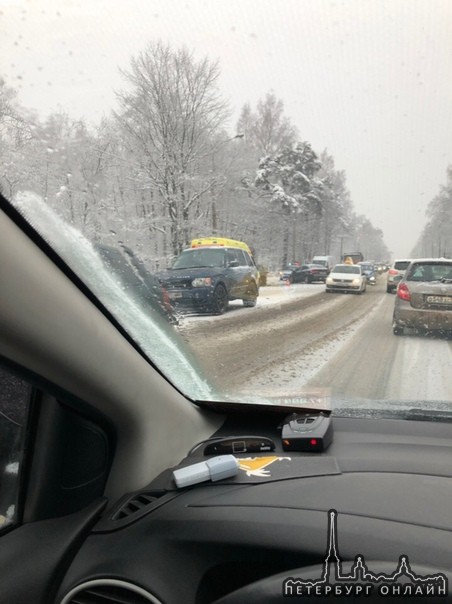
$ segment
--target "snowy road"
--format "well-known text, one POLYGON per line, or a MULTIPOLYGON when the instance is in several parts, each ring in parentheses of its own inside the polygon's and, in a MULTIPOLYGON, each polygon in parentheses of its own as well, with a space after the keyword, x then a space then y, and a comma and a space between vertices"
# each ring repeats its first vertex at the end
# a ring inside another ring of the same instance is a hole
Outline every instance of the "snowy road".
POLYGON ((452 400, 452 337, 423 336, 412 332, 399 338, 392 334, 391 322, 394 297, 385 293, 384 278, 376 287, 369 287, 363 296, 324 293, 324 285, 277 286, 262 288, 258 306, 253 309, 245 309, 239 303, 233 304, 225 315, 218 317, 193 317, 183 321, 180 331, 196 352, 209 375, 213 376, 220 389, 234 390, 264 395, 296 396, 314 389, 330 393, 334 398, 386 400, 452 400))

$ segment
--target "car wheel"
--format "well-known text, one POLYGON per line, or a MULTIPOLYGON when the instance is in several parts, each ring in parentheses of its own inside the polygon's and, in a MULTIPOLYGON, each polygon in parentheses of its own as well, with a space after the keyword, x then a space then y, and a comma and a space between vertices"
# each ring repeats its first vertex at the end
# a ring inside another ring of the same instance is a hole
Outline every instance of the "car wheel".
POLYGON ((395 321, 393 321, 393 334, 399 336, 399 335, 403 335, 404 331, 404 328, 395 321))
POLYGON ((250 288, 250 290, 248 294, 248 297, 243 299, 243 305, 246 307, 255 307, 257 302, 257 298, 258 292, 256 287, 253 283, 250 288))
POLYGON ((219 284, 216 288, 214 292, 213 297, 212 309, 215 314, 223 314, 226 310, 228 306, 228 295, 226 290, 223 285, 219 284))

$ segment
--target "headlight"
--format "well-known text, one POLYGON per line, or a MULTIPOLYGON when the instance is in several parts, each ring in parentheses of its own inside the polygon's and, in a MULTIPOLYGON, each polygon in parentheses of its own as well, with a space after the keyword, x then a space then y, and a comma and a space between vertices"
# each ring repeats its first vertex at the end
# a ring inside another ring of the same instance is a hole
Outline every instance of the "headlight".
POLYGON ((195 287, 202 287, 211 286, 212 282, 212 278, 210 277, 206 277, 202 278, 197 278, 192 281, 192 286, 195 287))
POLYGON ((326 283, 328 284, 332 284, 333 282, 333 278, 329 277, 326 278, 326 283))
POLYGON ((352 284, 355 285, 359 285, 361 284, 361 280, 359 278, 355 278, 354 280, 353 278, 352 284))

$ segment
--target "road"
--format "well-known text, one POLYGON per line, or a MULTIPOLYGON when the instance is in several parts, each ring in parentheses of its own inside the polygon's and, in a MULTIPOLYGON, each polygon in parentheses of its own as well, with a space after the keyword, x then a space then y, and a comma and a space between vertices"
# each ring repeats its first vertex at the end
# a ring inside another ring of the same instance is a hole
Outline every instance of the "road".
POLYGON ((266 295, 266 288, 261 288, 262 303, 253 309, 245 309, 240 306, 232 306, 226 314, 220 317, 196 317, 181 325, 181 333, 194 349, 206 371, 215 381, 219 389, 239 395, 242 400, 244 394, 289 397, 312 391, 328 392, 335 398, 386 400, 452 400, 452 338, 411 333, 398 337, 393 335, 391 325, 394 296, 386 294, 384 277, 362 296, 346 294, 326 294, 323 285, 293 285, 281 303, 281 296, 272 303, 271 295, 266 295), (307 296, 290 298, 291 292, 307 296))

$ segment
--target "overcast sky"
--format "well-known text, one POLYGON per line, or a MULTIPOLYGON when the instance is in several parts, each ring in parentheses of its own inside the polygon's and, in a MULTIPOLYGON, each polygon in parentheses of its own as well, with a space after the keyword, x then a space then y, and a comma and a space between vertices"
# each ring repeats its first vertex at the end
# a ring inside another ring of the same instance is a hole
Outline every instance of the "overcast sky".
POLYGON ((285 111, 299 130, 301 139, 309 141, 319 153, 325 148, 334 156, 337 168, 345 171, 356 212, 366 214, 384 233, 386 243, 396 257, 408 256, 425 222, 425 207, 445 182, 447 165, 452 163, 452 0, 272 0, 125 0, 0 0, 0 73, 9 85, 19 90, 20 102, 43 116, 62 107, 75 118, 83 117, 94 124, 115 106, 114 90, 122 87, 118 67, 127 68, 131 57, 142 51, 148 42, 160 40, 192 48, 198 57, 208 56, 220 61, 222 74, 219 86, 234 110, 230 125, 232 135, 241 106, 248 101, 253 105, 271 89, 284 101, 285 111))

